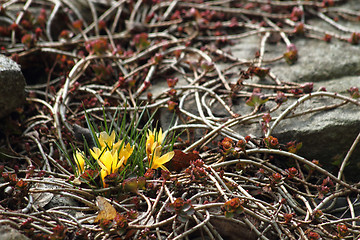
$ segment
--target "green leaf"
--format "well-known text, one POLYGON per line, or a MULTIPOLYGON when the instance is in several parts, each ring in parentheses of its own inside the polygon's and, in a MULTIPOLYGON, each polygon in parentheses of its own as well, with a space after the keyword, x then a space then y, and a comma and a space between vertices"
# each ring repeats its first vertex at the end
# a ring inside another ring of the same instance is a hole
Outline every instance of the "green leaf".
POLYGON ((263 104, 267 102, 268 100, 268 98, 264 98, 263 95, 257 94, 252 94, 248 100, 246 102, 247 105, 253 107, 258 107, 263 104))

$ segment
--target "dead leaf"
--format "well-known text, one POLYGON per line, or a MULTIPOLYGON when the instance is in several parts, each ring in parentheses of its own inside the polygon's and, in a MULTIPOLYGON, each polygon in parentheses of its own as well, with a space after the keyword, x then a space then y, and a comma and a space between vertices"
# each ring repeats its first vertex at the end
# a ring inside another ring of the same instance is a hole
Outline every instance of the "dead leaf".
POLYGON ((116 217, 117 213, 116 209, 103 197, 99 196, 96 199, 96 203, 100 211, 98 215, 95 219, 94 222, 96 223, 101 221, 99 220, 107 220, 111 221, 112 220, 116 217))
POLYGON ((184 169, 185 169, 190 166, 190 162, 202 158, 198 155, 200 154, 189 152, 191 153, 184 153, 183 151, 179 150, 174 150, 174 157, 167 163, 164 165, 171 171, 175 171, 179 172, 184 169))
MULTIPOLYGON (((30 187, 30 192, 33 198, 33 206, 38 209, 39 208, 41 207, 42 208, 46 206, 52 200, 54 196, 54 194, 49 191, 50 192, 42 191, 41 190, 51 189, 50 190, 58 188, 58 186, 52 184, 36 183, 31 189, 30 187), (39 190, 42 192, 37 192, 35 191, 39 190)), ((52 181, 52 179, 44 179, 47 181, 52 181)))

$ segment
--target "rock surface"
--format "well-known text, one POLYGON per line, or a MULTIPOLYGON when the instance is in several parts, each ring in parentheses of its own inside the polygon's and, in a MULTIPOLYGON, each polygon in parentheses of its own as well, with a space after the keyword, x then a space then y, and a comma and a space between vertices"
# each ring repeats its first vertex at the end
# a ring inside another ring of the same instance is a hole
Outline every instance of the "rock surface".
POLYGON ((26 86, 25 80, 21 72, 19 65, 12 60, 8 58, 3 55, 0 55, 0 87, 1 85, 0 92, 0 118, 4 117, 22 105, 25 99, 25 84, 26 86))
POLYGON ((0 226, 0 238, 3 240, 29 240, 29 238, 22 234, 18 231, 10 227, 10 226, 9 226, 4 225, 0 226))
MULTIPOLYGON (((353 104, 346 104, 348 105, 337 108, 305 115, 285 120, 274 130, 273 135, 277 137, 283 142, 294 140, 301 141, 304 145, 299 154, 311 160, 316 158, 326 168, 335 172, 342 160, 346 155, 356 137, 360 131, 360 107, 353 104)), ((310 82, 314 82, 314 91, 325 86, 327 91, 349 96, 347 90, 351 87, 360 87, 360 54, 353 54, 360 51, 360 47, 343 42, 338 41, 328 44, 324 42, 313 40, 302 40, 295 42, 299 52, 299 59, 297 63, 291 66, 284 63, 276 64, 270 68, 281 79, 285 81, 292 81, 301 83, 310 82)), ((358 146, 350 159, 350 163, 345 169, 345 173, 346 179, 359 182, 360 178, 357 173, 360 169, 360 147, 358 146)), ((319 98, 308 101, 297 109, 304 111, 309 110, 316 106, 328 106, 342 101, 327 98, 319 98)), ((289 103, 280 108, 282 110, 291 103, 289 103)), ((277 117, 276 113, 273 117, 277 117)))

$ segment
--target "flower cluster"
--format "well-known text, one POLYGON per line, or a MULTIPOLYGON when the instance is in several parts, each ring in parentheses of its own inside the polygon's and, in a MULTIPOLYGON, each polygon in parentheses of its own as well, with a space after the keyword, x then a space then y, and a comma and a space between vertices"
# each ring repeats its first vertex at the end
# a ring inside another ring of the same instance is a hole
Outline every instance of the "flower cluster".
POLYGON ((350 93, 351 97, 355 99, 360 98, 359 90, 358 87, 352 87, 347 91, 350 93))
POLYGON ((225 137, 222 141, 218 143, 219 149, 223 156, 228 156, 230 155, 235 156, 239 156, 239 154, 241 151, 245 153, 246 155, 246 147, 247 143, 251 140, 251 136, 247 136, 243 139, 241 139, 235 143, 231 138, 227 137, 225 137))
POLYGON ((218 143, 220 149, 223 154, 226 155, 230 154, 233 150, 234 144, 233 140, 228 137, 225 137, 222 141, 218 143))
MULTIPOLYGON (((104 187, 105 185, 105 177, 113 173, 116 173, 122 166, 126 165, 127 161, 131 155, 135 147, 131 147, 129 143, 125 144, 125 143, 122 139, 115 143, 115 132, 113 131, 110 136, 105 132, 100 132, 98 139, 99 147, 94 147, 90 152, 92 156, 97 162, 101 169, 101 177, 104 187)), ((85 162, 84 153, 77 151, 74 155, 74 160, 75 158, 79 175, 84 172, 85 166, 84 168, 85 162)))
MULTIPOLYGON (((100 168, 100 176, 102 180, 103 186, 107 186, 110 183, 117 182, 118 174, 120 170, 124 169, 128 161, 134 150, 134 147, 122 140, 116 141, 115 130, 110 135, 104 131, 99 133, 97 139, 97 147, 93 147, 90 151, 92 157, 100 168)), ((148 131, 146 143, 146 153, 149 164, 149 168, 152 169, 162 168, 163 170, 168 171, 164 164, 171 160, 175 153, 172 151, 162 155, 164 138, 161 128, 159 131, 148 131)), ((73 155, 76 166, 76 175, 80 176, 86 180, 88 176, 96 177, 97 171, 95 170, 86 168, 86 158, 84 152, 77 150, 73 155)), ((125 187, 128 186, 133 185, 128 183, 125 187)))
POLYGON ((298 175, 299 174, 298 170, 294 167, 290 167, 292 168, 289 168, 285 170, 285 174, 287 178, 287 179, 291 179, 298 175))
POLYGON ((325 178, 320 186, 318 186, 318 197, 319 199, 323 199, 325 195, 326 195, 331 192, 331 190, 334 186, 334 184, 330 178, 328 177, 326 178, 325 178))
POLYGON ((249 106, 253 107, 258 108, 266 103, 269 99, 265 95, 261 93, 261 89, 259 88, 255 88, 253 91, 252 95, 246 100, 246 104, 249 106))
POLYGON ((286 148, 290 153, 294 153, 298 152, 301 148, 302 146, 302 142, 296 143, 296 141, 291 141, 287 143, 285 147, 286 147, 286 148))

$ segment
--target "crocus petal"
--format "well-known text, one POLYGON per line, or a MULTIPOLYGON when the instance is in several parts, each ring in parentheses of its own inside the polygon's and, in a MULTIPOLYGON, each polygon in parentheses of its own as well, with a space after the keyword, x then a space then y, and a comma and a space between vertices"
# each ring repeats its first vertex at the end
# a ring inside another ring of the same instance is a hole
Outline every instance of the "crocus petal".
POLYGON ((161 145, 164 139, 163 132, 162 134, 162 130, 160 127, 157 138, 157 142, 161 145))
POLYGON ((154 151, 154 155, 152 160, 151 167, 152 169, 156 169, 160 167, 163 168, 167 169, 166 168, 165 166, 161 166, 172 159, 174 155, 174 153, 173 151, 166 154, 160 157, 160 155, 161 147, 157 147, 154 151))
POLYGON ((127 150, 128 156, 129 158, 132 153, 134 149, 134 145, 132 148, 130 144, 131 143, 128 143, 125 148, 126 152, 127 150))
POLYGON ((122 147, 119 153, 119 159, 120 159, 124 158, 124 160, 123 164, 126 165, 127 161, 131 155, 134 149, 134 145, 132 148, 130 145, 130 143, 127 143, 127 145, 122 147))
POLYGON ((73 155, 76 165, 77 165, 78 173, 79 174, 80 174, 84 172, 84 169, 85 161, 83 153, 79 151, 75 151, 77 152, 73 155))
POLYGON ((125 157, 122 157, 118 162, 117 166, 115 167, 118 169, 123 165, 127 164, 124 162, 128 159, 125 159, 125 157))
POLYGON ((152 154, 152 149, 153 151, 152 147, 154 143, 154 136, 150 130, 149 129, 149 133, 147 137, 146 146, 146 152, 148 156, 149 159, 149 155, 152 154))
POLYGON ((147 138, 152 135, 154 135, 150 129, 149 131, 148 129, 147 138))
POLYGON ((111 135, 110 136, 104 131, 102 132, 101 132, 99 137, 98 140, 100 144, 102 149, 108 146, 111 147, 112 147, 113 144, 115 140, 115 131, 112 131, 111 135))
POLYGON ((157 132, 156 129, 152 132, 151 130, 148 131, 146 145, 146 151, 148 159, 151 159, 154 151, 155 149, 156 148, 161 146, 164 140, 165 136, 165 134, 164 136, 161 128, 157 132))
POLYGON ((121 165, 119 165, 118 153, 116 152, 115 152, 111 154, 112 159, 111 172, 114 173, 118 170, 121 165))
POLYGON ((105 185, 105 180, 104 180, 107 175, 109 175, 106 170, 104 170, 102 169, 100 173, 101 173, 101 177, 103 184, 104 188, 106 184, 105 185))
POLYGON ((101 157, 100 156, 100 160, 104 165, 109 175, 112 171, 113 160, 113 156, 110 151, 105 151, 101 157))
POLYGON ((97 161, 102 170, 107 171, 107 170, 106 166, 102 163, 100 159, 97 160, 97 161))
POLYGON ((122 142, 122 140, 118 141, 117 143, 113 144, 112 149, 114 151, 118 151, 122 142))
POLYGON ((162 165, 168 162, 173 158, 174 154, 173 150, 172 152, 167 153, 159 158, 157 160, 157 164, 161 166, 162 165))
POLYGON ((161 165, 160 168, 165 171, 170 172, 164 165, 161 165))
POLYGON ((93 147, 92 151, 90 148, 90 152, 94 159, 97 159, 95 160, 99 159, 100 156, 102 152, 99 148, 95 147, 93 147))

